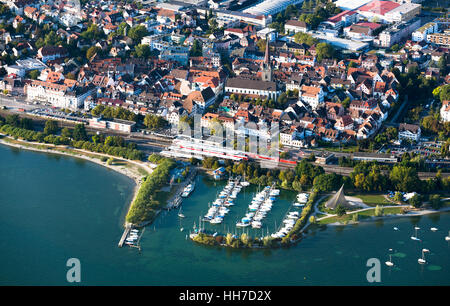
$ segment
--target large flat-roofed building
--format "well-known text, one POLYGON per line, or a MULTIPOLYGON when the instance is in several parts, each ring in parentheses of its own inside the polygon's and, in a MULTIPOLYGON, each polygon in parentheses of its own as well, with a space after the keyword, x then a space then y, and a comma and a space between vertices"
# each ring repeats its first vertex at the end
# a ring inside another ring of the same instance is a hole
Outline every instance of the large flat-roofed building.
POLYGON ((407 22, 403 22, 397 23, 386 29, 381 32, 378 39, 374 40, 374 45, 381 47, 390 47, 395 44, 400 42, 402 40, 407 38, 413 32, 420 27, 421 21, 419 18, 416 17, 407 22))
POLYGON ((247 95, 261 96, 266 97, 270 99, 276 99, 280 93, 280 92, 277 88, 276 82, 268 81, 255 80, 236 77, 237 78, 228 78, 225 88, 225 92, 230 93, 240 94, 247 95))
POLYGON ((354 10, 360 7, 365 5, 370 2, 372 1, 370 0, 339 0, 335 2, 335 5, 343 10, 354 10))
POLYGON ((386 15, 388 13, 394 9, 400 6, 400 5, 401 4, 390 1, 384 1, 374 0, 357 9, 357 12, 364 17, 368 18, 371 21, 378 19, 381 21, 388 22, 386 15))
POLYGON ((276 1, 270 0, 264 0, 264 1, 244 10, 243 12, 258 15, 265 15, 265 16, 277 14, 280 12, 285 10, 289 5, 294 5, 298 4, 303 3, 303 0, 280 0, 276 1))
MULTIPOLYGON (((217 19, 224 20, 236 20, 250 24, 262 27, 267 27, 272 21, 272 16, 260 15, 237 11, 233 11, 221 9, 213 9, 213 13, 217 19)), ((198 7, 196 9, 198 13, 204 16, 209 12, 209 8, 198 7)))
POLYGON ((390 22, 396 22, 407 21, 420 14, 421 10, 421 6, 420 4, 410 3, 405 3, 396 8, 395 8, 387 13, 385 15, 386 20, 390 22))

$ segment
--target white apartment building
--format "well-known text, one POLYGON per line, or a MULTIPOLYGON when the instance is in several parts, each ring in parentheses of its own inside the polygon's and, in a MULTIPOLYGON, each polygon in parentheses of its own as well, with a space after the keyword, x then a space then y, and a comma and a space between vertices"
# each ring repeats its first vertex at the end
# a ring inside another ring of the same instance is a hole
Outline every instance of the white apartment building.
POLYGON ((429 22, 418 29, 412 33, 412 40, 416 42, 424 41, 428 42, 427 39, 427 35, 430 34, 434 33, 438 31, 438 27, 437 23, 431 22, 429 22))
POLYGON ((304 102, 309 104, 312 108, 313 109, 317 109, 320 105, 324 103, 324 100, 325 94, 321 87, 311 86, 302 85, 302 86, 299 92, 299 99, 304 102))

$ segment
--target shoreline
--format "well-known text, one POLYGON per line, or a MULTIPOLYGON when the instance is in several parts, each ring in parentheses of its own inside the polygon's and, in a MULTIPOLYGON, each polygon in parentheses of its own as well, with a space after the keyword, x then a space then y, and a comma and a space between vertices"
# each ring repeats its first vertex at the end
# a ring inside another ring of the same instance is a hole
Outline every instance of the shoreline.
POLYGON ((347 224, 341 223, 342 222, 337 222, 326 224, 316 224, 319 226, 339 226, 354 225, 360 223, 364 223, 376 221, 381 220, 386 220, 395 218, 408 217, 426 216, 426 215, 443 213, 448 212, 450 212, 450 207, 446 207, 438 210, 432 210, 428 209, 421 211, 416 211, 411 213, 401 214, 391 214, 377 217, 373 216, 355 222, 350 220, 347 224))
MULTIPOLYGON (((116 160, 123 162, 129 162, 131 161, 122 158, 94 152, 87 152, 83 150, 73 149, 68 149, 78 154, 72 154, 58 150, 58 146, 53 146, 40 143, 26 142, 19 140, 14 140, 25 144, 21 144, 11 143, 0 138, 0 145, 4 145, 9 147, 31 151, 52 154, 57 154, 85 160, 96 164, 104 167, 108 169, 119 173, 133 180, 134 184, 133 192, 133 196, 130 202, 127 206, 126 213, 124 216, 123 225, 125 227, 127 223, 125 217, 130 209, 132 204, 137 196, 137 195, 142 183, 142 179, 145 175, 138 173, 132 171, 124 166, 116 165, 107 165, 106 162, 103 162, 99 159, 93 158, 85 155, 82 153, 87 153, 99 156, 110 157, 116 160), (25 145, 28 143, 31 145, 36 145, 49 147, 46 149, 42 149, 25 145), (56 150, 52 149, 56 147, 56 150)), ((130 162, 137 166, 142 168, 149 174, 147 169, 144 168, 136 163, 130 162)), ((10 138, 9 136, 2 134, 1 135, 6 138, 10 138)), ((67 149, 65 146, 64 149, 67 149)))

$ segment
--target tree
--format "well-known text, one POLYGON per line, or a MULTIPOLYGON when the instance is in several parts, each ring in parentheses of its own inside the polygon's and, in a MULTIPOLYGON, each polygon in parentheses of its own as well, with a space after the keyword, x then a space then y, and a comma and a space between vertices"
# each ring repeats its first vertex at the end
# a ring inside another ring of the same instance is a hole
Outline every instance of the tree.
POLYGON ((87 30, 81 33, 81 37, 88 40, 99 40, 104 38, 105 36, 105 35, 104 31, 94 24, 91 24, 87 29, 87 30))
POLYGON ((379 205, 377 205, 375 209, 374 215, 377 217, 382 216, 384 212, 382 207, 379 205))
POLYGON ((434 194, 429 196, 429 201, 432 208, 437 210, 441 208, 442 207, 442 203, 438 194, 434 194))
POLYGON ((197 40, 194 40, 193 45, 190 51, 190 56, 195 57, 202 56, 203 52, 202 49, 202 45, 201 41, 197 40))
POLYGON ((341 217, 342 216, 345 214, 346 214, 346 212, 345 208, 341 205, 339 204, 336 208, 336 212, 337 216, 341 217))
POLYGON ((167 121, 163 118, 159 116, 151 114, 147 114, 144 119, 144 125, 148 128, 153 130, 164 127, 167 125, 167 121))
POLYGON ((299 44, 306 44, 310 46, 318 43, 319 41, 310 35, 306 33, 301 32, 297 32, 294 36, 294 41, 299 44))
POLYGON ((72 138, 72 134, 71 130, 66 127, 62 129, 61 134, 62 137, 72 138))
POLYGON ((38 70, 33 70, 28 73, 30 78, 31 79, 35 80, 39 77, 40 73, 40 71, 38 70))
POLYGON ((89 48, 86 53, 86 58, 89 60, 95 55, 101 51, 101 48, 96 46, 93 46, 89 48))
POLYGON ((395 165, 392 170, 389 177, 392 183, 393 187, 397 190, 405 191, 408 192, 412 191, 416 189, 420 182, 417 172, 415 168, 401 165, 395 165))
POLYGON ((327 43, 319 43, 316 45, 317 59, 319 61, 320 61, 325 58, 333 58, 335 52, 334 47, 327 43))
POLYGON ((151 56, 151 51, 149 45, 145 44, 140 44, 136 46, 135 49, 136 56, 140 58, 147 58, 151 56))
POLYGON ((82 140, 87 140, 87 135, 84 124, 77 124, 74 129, 73 131, 73 135, 72 136, 75 141, 82 140))
POLYGON ((148 31, 146 27, 143 25, 138 25, 136 26, 131 28, 128 33, 128 37, 130 37, 135 42, 140 42, 143 37, 147 35, 148 35, 148 31))
POLYGON ((409 204, 416 208, 418 208, 422 205, 422 201, 420 196, 419 194, 415 194, 414 196, 410 198, 408 202, 409 202, 409 204))
POLYGON ((44 134, 48 135, 52 134, 56 134, 58 131, 58 125, 56 121, 52 120, 47 120, 45 124, 44 130, 44 134))

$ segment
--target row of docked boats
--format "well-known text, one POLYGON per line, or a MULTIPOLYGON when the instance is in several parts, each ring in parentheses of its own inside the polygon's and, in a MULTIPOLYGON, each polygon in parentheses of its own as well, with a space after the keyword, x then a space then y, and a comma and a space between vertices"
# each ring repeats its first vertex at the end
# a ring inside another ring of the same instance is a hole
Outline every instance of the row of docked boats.
MULTIPOLYGON (((293 210, 295 211, 293 211, 288 212, 288 213, 282 222, 282 225, 277 232, 271 234, 271 237, 276 238, 282 238, 286 236, 293 228, 300 217, 300 211, 293 210)), ((304 206, 307 202, 309 198, 309 194, 307 193, 298 193, 296 201, 293 205, 293 207, 300 208, 304 206)))
POLYGON ((295 207, 303 207, 307 203, 309 198, 309 194, 307 193, 299 193, 297 196, 297 201, 292 205, 295 207))
POLYGON ((233 206, 234 204, 234 200, 237 196, 241 190, 243 186, 239 183, 240 179, 238 177, 236 180, 230 179, 227 184, 222 191, 221 191, 216 199, 209 208, 207 214, 204 216, 203 221, 207 221, 213 224, 221 224, 226 214, 230 211, 228 207, 233 206))
POLYGON ((263 190, 257 193, 252 200, 252 201, 248 208, 248 211, 245 216, 239 221, 236 224, 237 227, 246 227, 250 226, 253 228, 262 228, 262 221, 266 216, 268 212, 272 209, 273 203, 276 199, 280 192, 280 190, 269 187, 271 186, 266 186, 263 190))
POLYGON ((139 237, 139 231, 136 229, 131 229, 125 241, 125 245, 126 244, 131 246, 136 245, 137 241, 139 237))

